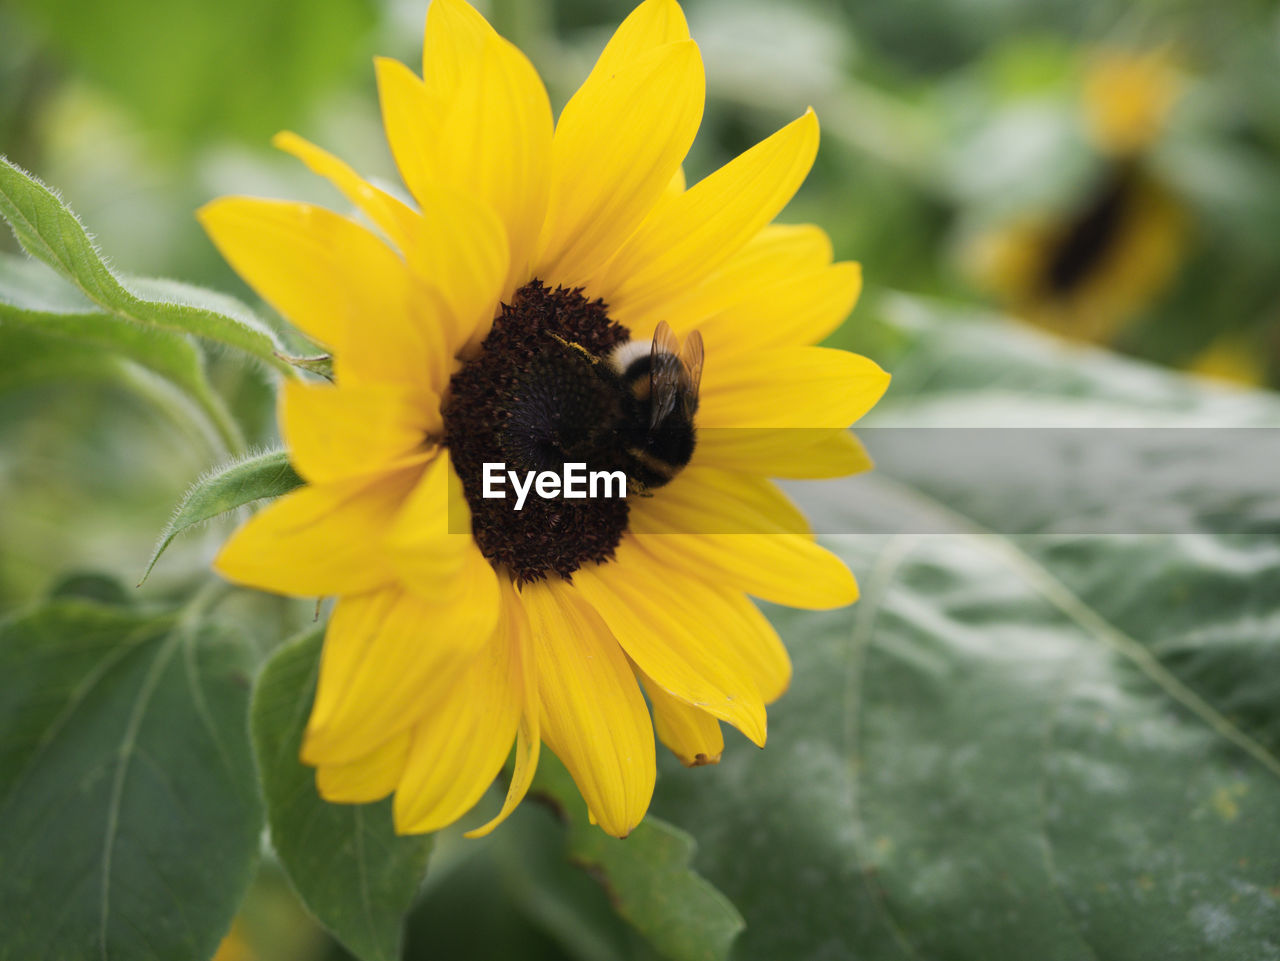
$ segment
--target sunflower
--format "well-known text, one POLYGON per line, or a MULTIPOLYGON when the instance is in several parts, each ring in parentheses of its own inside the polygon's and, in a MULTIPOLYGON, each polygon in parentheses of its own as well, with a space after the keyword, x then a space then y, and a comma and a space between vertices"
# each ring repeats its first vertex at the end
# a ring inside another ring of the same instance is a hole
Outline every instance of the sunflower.
POLYGON ((1185 208, 1152 168, 1147 154, 1167 126, 1167 119, 1180 94, 1181 82, 1165 53, 1134 53, 1111 50, 1100 53, 1090 65, 1083 82, 1083 131, 1095 155, 1096 174, 1089 186, 1060 209, 1017 219, 978 236, 966 253, 968 270, 982 287, 997 295, 1017 314, 1037 325, 1074 339, 1108 342, 1167 286, 1186 250, 1189 224, 1185 208))
POLYGON ((998 296, 1018 315, 1036 325, 1073 339, 1107 343, 1167 286, 1185 252, 1188 228, 1186 211, 1169 190, 1137 161, 1126 160, 1104 166, 1095 182, 1073 205, 1052 215, 1018 220, 979 238, 968 254, 970 271, 981 285, 998 296))
POLYGON ((704 110, 704 67, 675 0, 647 0, 624 21, 554 124, 546 92, 530 62, 462 0, 433 0, 427 17, 422 78, 394 60, 375 61, 384 126, 412 203, 365 181, 335 157, 287 132, 275 142, 333 183, 363 215, 364 223, 306 204, 237 197, 214 200, 198 216, 224 257, 271 306, 333 354, 334 382, 287 381, 280 394, 280 430, 305 485, 259 512, 230 538, 214 564, 231 581, 288 595, 335 597, 302 754, 326 800, 363 803, 391 795, 400 833, 436 831, 472 810, 516 748, 506 804, 478 835, 505 818, 527 792, 543 743, 566 764, 599 827, 622 838, 642 820, 654 789, 656 736, 688 766, 720 759, 723 721, 763 746, 767 705, 788 687, 791 666, 782 643, 749 596, 817 610, 851 604, 858 590, 847 568, 814 541, 802 517, 769 478, 842 476, 870 466, 847 427, 881 397, 889 376, 863 356, 813 346, 842 322, 860 292, 859 266, 836 262, 820 228, 771 224, 808 173, 818 146, 818 123, 811 110, 687 190, 680 170, 704 110), (671 479, 625 499, 533 500, 522 510, 483 496, 481 469, 533 444, 524 414, 542 411, 540 443, 559 448, 564 420, 591 415, 565 371, 567 355, 598 367, 623 344, 652 339, 663 321, 681 342, 698 333, 706 351, 692 458, 671 479))

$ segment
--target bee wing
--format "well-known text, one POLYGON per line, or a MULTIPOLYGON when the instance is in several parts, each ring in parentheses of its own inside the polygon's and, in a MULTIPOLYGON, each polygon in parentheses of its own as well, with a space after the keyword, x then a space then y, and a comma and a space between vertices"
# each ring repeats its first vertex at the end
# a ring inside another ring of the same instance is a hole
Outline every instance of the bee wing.
POLYGON ((681 364, 677 362, 679 343, 667 322, 661 320, 655 330, 652 341, 650 371, 650 429, 654 429, 672 413, 680 396, 683 373, 681 364))
POLYGON ((680 346, 677 338, 667 321, 660 321, 655 329, 652 341, 654 358, 663 353, 678 355, 680 346))
POLYGON ((700 331, 694 330, 687 338, 680 352, 679 356, 687 378, 686 390, 683 396, 687 415, 691 418, 698 406, 698 398, 704 358, 703 340, 700 331))
POLYGON ((696 409, 704 354, 701 334, 696 331, 690 334, 682 347, 668 324, 664 321, 658 324, 653 337, 650 370, 650 429, 656 428, 674 411, 678 403, 683 405, 685 416, 691 418, 696 409))

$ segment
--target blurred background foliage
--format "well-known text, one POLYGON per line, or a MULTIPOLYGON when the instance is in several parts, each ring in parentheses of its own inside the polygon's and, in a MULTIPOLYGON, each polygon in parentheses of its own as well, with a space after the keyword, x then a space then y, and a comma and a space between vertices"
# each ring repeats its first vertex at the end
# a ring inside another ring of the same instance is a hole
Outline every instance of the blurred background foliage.
MULTIPOLYGON (((1275 4, 1237 0, 1214 5, 1186 2, 924 0, 883 5, 853 0, 689 0, 686 9, 707 61, 711 110, 690 166, 693 176, 708 171, 812 102, 824 123, 824 144, 818 165, 788 217, 820 219, 833 234, 839 255, 863 261, 870 285, 986 300, 1073 337, 1103 341, 1159 362, 1272 385, 1280 378, 1280 56, 1280 17, 1275 4)), ((290 127, 336 151, 370 174, 395 177, 378 125, 370 56, 377 51, 413 63, 419 58, 423 0, 230 0, 226 2, 130 0, 10 0, 0 11, 0 145, 10 157, 64 191, 121 268, 241 290, 190 217, 197 204, 224 192, 253 192, 335 202, 325 188, 267 145, 272 132, 290 127)), ((492 0, 481 7, 540 67, 556 104, 562 104, 631 0, 492 0)))
MULTIPOLYGON (((695 180, 812 104, 823 123, 823 146, 812 175, 783 219, 819 221, 832 235, 838 256, 864 263, 868 300, 834 339, 893 367, 893 335, 873 322, 878 294, 893 288, 997 307, 1062 335, 1207 375, 1275 387, 1280 380, 1280 6, 1261 0, 1037 0, 685 0, 686 11, 706 59, 710 101, 688 171, 695 180)), ((417 62, 426 0, 7 0, 0 8, 0 151, 60 190, 123 272, 178 278, 251 298, 198 228, 191 211, 216 194, 249 193, 340 204, 339 198, 267 142, 276 130, 294 129, 376 177, 395 178, 380 126, 370 57, 377 53, 417 62)), ((50 593, 112 594, 118 586, 67 572, 115 570, 131 584, 169 511, 191 480, 214 462, 154 406, 119 387, 79 378, 0 392, 0 611, 50 593)), ((609 957, 645 957, 647 950, 614 919, 601 892, 574 877, 504 888, 486 855, 461 863, 443 898, 428 899, 410 926, 409 952, 449 956, 559 957, 564 943, 607 944, 609 957), (487 890, 490 916, 460 928, 452 904, 474 888, 487 890), (560 897, 574 901, 576 918, 566 920, 560 897)), ((535 61, 558 108, 567 98, 632 0, 478 0, 477 5, 535 61)), ((339 957, 268 865, 221 959, 339 957)), ((269 388, 259 373, 213 356, 210 375, 258 444, 270 442, 269 388)), ((220 532, 186 538, 161 566, 142 598, 177 596, 205 569, 220 532)), ((244 621, 265 638, 281 636, 267 616, 293 620, 269 600, 243 597, 244 621)), ((7 386, 4 353, 23 346, 11 332, 0 340, 0 389, 7 386)), ((555 860, 529 855, 528 871, 558 871, 555 860)), ((6 230, 0 252, 18 250, 6 230)))

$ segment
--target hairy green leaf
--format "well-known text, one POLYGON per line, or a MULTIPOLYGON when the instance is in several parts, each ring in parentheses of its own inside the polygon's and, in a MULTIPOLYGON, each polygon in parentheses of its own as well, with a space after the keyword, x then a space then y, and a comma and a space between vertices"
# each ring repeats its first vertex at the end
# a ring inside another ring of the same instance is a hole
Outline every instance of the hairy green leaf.
POLYGON ((15 961, 138 960, 210 957, 228 928, 256 865, 261 821, 246 723, 250 666, 243 638, 218 628, 168 616, 150 616, 74 600, 53 603, 0 625, 0 820, 0 956, 15 961))
POLYGON ((142 577, 144 583, 162 554, 179 534, 213 518, 261 499, 282 496, 304 483, 290 465, 286 451, 276 450, 255 454, 232 462, 200 478, 189 490, 162 532, 142 577))
POLYGON ((275 335, 242 306, 221 295, 204 293, 185 285, 168 282, 143 282, 132 289, 108 267, 76 215, 54 192, 8 160, 0 156, 0 210, 23 248, 73 283, 97 307, 122 320, 152 329, 195 335, 251 355, 267 366, 290 375, 292 367, 278 356, 281 347, 275 335))
POLYGON ((397 836, 394 831, 390 801, 361 805, 329 804, 318 796, 313 771, 298 760, 303 733, 314 695, 323 631, 316 628, 278 650, 262 672, 254 694, 252 709, 253 736, 273 845, 295 889, 309 909, 362 961, 392 961, 400 957, 403 919, 424 876, 432 846, 432 836, 397 836))
MULTIPOLYGON (((990 492, 1002 471, 967 472, 937 445, 880 457, 875 474, 800 494, 817 528, 858 574, 864 596, 853 608, 823 614, 769 609, 796 662, 793 688, 772 710, 767 751, 730 750, 716 769, 662 778, 655 810, 691 829, 700 842, 699 865, 745 914, 741 958, 832 957, 990 959, 1214 959, 1275 957, 1280 918, 1280 697, 1280 540, 1276 538, 1274 475, 1253 478, 1253 495, 1217 507, 1212 486, 1178 483, 1176 451, 1186 432, 1165 429, 1122 432, 1147 470, 1169 474, 1167 501, 1198 522, 1183 533, 1132 535, 1078 532, 1072 524, 1106 506, 1107 485, 1049 483, 1001 498, 990 492), (1042 518, 1038 535, 1000 535, 1010 511, 1042 518), (854 530, 883 530, 889 515, 903 520, 903 534, 855 535, 854 530), (1223 508, 1233 513, 1234 527, 1261 533, 1220 534, 1223 508)), ((889 322, 909 343, 875 423, 911 426, 1073 423, 1152 426, 1280 424, 1280 403, 1266 395, 1216 389, 1093 351, 1072 352, 1016 326, 947 312, 924 302, 891 301, 889 322)), ((1020 434, 1009 434, 1016 465, 1020 434)))
POLYGON ((689 866, 697 845, 688 834, 651 815, 624 841, 610 837, 588 822, 586 806, 567 771, 552 755, 543 755, 532 791, 552 801, 567 821, 569 858, 597 878, 605 888, 619 914, 639 930, 662 955, 674 961, 722 961, 727 958, 734 941, 743 928, 743 919, 731 902, 689 866))

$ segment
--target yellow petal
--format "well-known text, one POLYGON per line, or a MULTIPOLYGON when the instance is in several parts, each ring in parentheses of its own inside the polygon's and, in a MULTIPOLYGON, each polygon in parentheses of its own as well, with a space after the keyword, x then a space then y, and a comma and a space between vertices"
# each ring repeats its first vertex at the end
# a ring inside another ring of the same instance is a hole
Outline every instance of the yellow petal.
POLYGON ((623 69, 585 84, 569 102, 557 122, 552 153, 551 186, 546 220, 534 265, 533 274, 549 283, 576 286, 585 283, 612 255, 641 222, 665 190, 692 143, 702 116, 705 83, 701 58, 692 40, 656 47, 630 61, 623 69))
POLYGON ((366 316, 364 325, 343 350, 334 356, 335 378, 340 385, 396 385, 410 390, 415 404, 425 409, 439 406, 440 400, 457 365, 452 347, 462 337, 451 311, 438 291, 413 277, 406 269, 408 308, 401 317, 405 331, 394 336, 378 336, 378 325, 370 324, 366 316))
POLYGON ((684 192, 687 186, 685 173, 682 166, 673 175, 666 188, 663 195, 665 197, 674 197, 684 192))
POLYGON ((319 596, 368 591, 390 581, 394 577, 380 544, 396 513, 416 481, 421 468, 413 465, 382 477, 300 488, 259 511, 228 540, 213 565, 218 572, 236 583, 278 593, 300 596, 319 596))
POLYGON ((441 0, 429 6, 424 45, 424 73, 421 81, 401 64, 387 59, 376 62, 387 137, 403 178, 429 218, 432 185, 457 190, 493 211, 505 230, 509 255, 497 297, 507 298, 515 286, 524 283, 547 203, 553 122, 548 97, 536 70, 516 47, 497 35, 478 13, 462 0, 441 0))
POLYGON ((645 0, 622 22, 609 41, 590 74, 587 83, 598 83, 624 69, 641 56, 654 48, 691 39, 684 14, 676 0, 645 0))
MULTIPOLYGON (((417 189, 421 213, 366 182, 340 160, 295 135, 282 132, 273 143, 303 160, 316 172, 328 178, 388 236, 421 279, 439 291, 454 321, 446 338, 449 354, 479 328, 481 338, 487 330, 508 272, 507 231, 489 204, 460 191, 466 184, 449 181, 449 188, 425 179, 417 189)), ((549 154, 550 122, 548 110, 545 154, 549 154)), ((492 145, 481 145, 475 148, 491 155, 492 145)), ((539 188, 545 196, 545 171, 539 188)), ((463 165, 468 172, 477 165, 463 165)), ((456 135, 447 142, 458 144, 456 135)), ((440 136, 453 136, 447 129, 440 136)), ((450 156, 462 157, 461 151, 450 156)))
POLYGON ((639 676, 652 706, 655 730, 659 739, 686 766, 691 767, 718 763, 722 755, 724 744, 718 721, 709 714, 672 696, 641 672, 639 676))
POLYGON ((524 705, 524 682, 512 617, 504 610, 491 640, 450 686, 433 692, 422 718, 415 727, 408 762, 396 792, 393 812, 398 833, 423 833, 443 828, 468 812, 483 795, 501 769, 510 751, 524 705))
POLYGON ((509 256, 505 231, 497 216, 490 207, 457 190, 433 182, 420 185, 417 194, 422 213, 405 238, 405 257, 414 272, 440 294, 452 322, 447 325, 445 350, 451 357, 463 343, 481 338, 488 330, 508 272, 509 256))
POLYGON ((763 747, 766 735, 765 711, 759 690, 733 652, 734 639, 726 632, 726 626, 707 615, 709 593, 705 584, 687 577, 678 583, 629 537, 624 537, 616 552, 616 561, 607 564, 585 566, 573 574, 573 589, 596 610, 633 662, 669 693, 737 727, 753 742, 763 747))
POLYGON ((272 141, 274 146, 298 158, 315 173, 329 180, 348 200, 365 214, 403 253, 405 236, 418 215, 397 198, 367 182, 340 159, 291 132, 286 131, 277 134, 272 141))
POLYGON ((437 320, 424 314, 432 305, 400 258, 373 234, 348 219, 309 204, 232 197, 215 200, 198 211, 201 222, 227 261, 267 302, 308 335, 333 349, 340 364, 339 375, 366 382, 393 378, 443 391, 443 343, 437 320))
POLYGON ((630 525, 634 538, 663 565, 702 574, 708 582, 721 583, 771 601, 796 607, 822 609, 844 606, 856 600, 857 586, 850 572, 836 556, 814 544, 802 515, 772 484, 758 477, 730 474, 703 467, 690 467, 652 497, 633 502, 630 525))
POLYGON ((517 48, 493 34, 466 65, 437 132, 438 142, 449 147, 438 151, 434 173, 440 182, 467 194, 493 210, 505 229, 510 255, 499 293, 504 299, 529 279, 529 266, 543 221, 549 189, 553 123, 548 96, 535 69, 517 48))
MULTIPOLYGON (((724 636, 731 640, 732 656, 751 678, 766 704, 776 701, 788 687, 791 676, 791 662, 785 648, 773 627, 752 601, 739 591, 725 586, 708 583, 701 585, 698 598, 704 617, 720 625, 724 636)), ((697 570, 692 564, 670 564, 667 558, 652 558, 667 571, 697 570)), ((646 552, 655 539, 651 537, 637 540, 646 552)))
POLYGON ((845 428, 721 428, 700 430, 697 435, 695 463, 713 468, 779 478, 825 478, 845 476, 869 470, 874 465, 859 439, 845 428))
POLYGON ((743 291, 742 299, 730 307, 708 317, 698 324, 708 357, 721 358, 744 352, 769 352, 775 349, 810 345, 821 341, 841 325, 856 303, 862 287, 861 266, 854 263, 838 263, 810 273, 797 273, 772 286, 753 285, 743 291))
POLYGON ((429 93, 422 80, 403 64, 390 58, 375 57, 375 71, 384 128, 392 155, 406 186, 416 199, 434 184, 433 171, 436 165, 437 135, 446 104, 440 96, 429 93))
POLYGON ((432 601, 399 586, 338 599, 326 635, 315 702, 304 739, 303 760, 314 765, 331 765, 357 760, 378 744, 414 725, 454 688, 460 672, 487 646, 498 616, 496 603, 480 604, 465 593, 466 585, 461 577, 440 587, 440 597, 432 601))
POLYGON ((429 466, 395 518, 384 544, 386 558, 407 586, 429 600, 445 601, 447 595, 442 592, 454 589, 455 582, 460 582, 468 596, 473 596, 476 604, 495 608, 498 603, 498 580, 487 560, 481 554, 471 534, 470 514, 460 482, 447 450, 429 466))
POLYGON ((528 792, 535 774, 540 754, 541 734, 537 665, 527 616, 511 582, 503 577, 502 582, 504 612, 511 620, 508 625, 513 669, 518 671, 523 698, 516 736, 515 766, 502 809, 493 819, 480 827, 466 833, 467 838, 477 838, 487 835, 511 814, 528 792))
POLYGON ((316 770, 316 785, 321 798, 336 803, 368 803, 380 800, 393 792, 405 767, 410 741, 409 731, 405 731, 390 738, 359 759, 345 764, 323 765, 316 770))
POLYGON ((534 644, 542 709, 542 737, 566 766, 586 801, 591 816, 608 834, 623 838, 641 822, 651 800, 656 774, 653 728, 632 669, 600 617, 561 581, 525 584, 521 592, 534 644))
POLYGON ((846 606, 857 600, 858 590, 852 574, 838 557, 806 538, 797 535, 713 534, 675 534, 634 535, 637 540, 660 564, 683 571, 699 571, 707 578, 772 602, 798 608, 822 610, 846 606))
POLYGON ((310 484, 341 480, 396 468, 407 458, 426 458, 442 432, 442 423, 437 404, 422 406, 414 392, 396 385, 368 385, 356 387, 340 387, 286 380, 280 392, 280 421, 291 463, 310 484))
POLYGON ((443 97, 450 97, 456 90, 466 72, 470 69, 484 43, 497 36, 483 16, 464 0, 434 0, 428 7, 423 44, 423 77, 429 90, 443 97))
POLYGON ((803 514, 772 482, 762 477, 730 473, 695 464, 685 469, 669 484, 654 492, 653 496, 631 500, 631 529, 636 532, 659 533, 786 534, 809 535, 809 525, 803 514))
POLYGON ((775 629, 754 603, 740 591, 722 586, 715 586, 707 593, 712 605, 707 612, 726 626, 726 631, 734 640, 734 650, 759 690, 766 704, 773 703, 785 692, 790 682, 792 670, 789 656, 775 629))
POLYGON ((631 328, 636 336, 649 337, 658 320, 665 319, 676 331, 696 326, 704 319, 752 298, 755 291, 766 290, 796 275, 813 273, 829 265, 833 257, 831 243, 824 231, 813 225, 790 225, 770 224, 762 229, 716 271, 685 291, 668 299, 662 309, 663 316, 633 312, 610 305, 612 315, 631 328))
POLYGON ((733 357, 731 362, 717 367, 710 356, 704 370, 698 417, 699 427, 757 427, 816 428, 846 427, 867 412, 885 392, 890 376, 866 357, 844 351, 814 347, 780 348, 768 354, 733 357))
POLYGON ((677 197, 668 197, 625 243, 592 289, 623 316, 641 316, 676 298, 727 261, 780 212, 806 177, 816 155, 819 136, 816 116, 811 110, 677 197))

